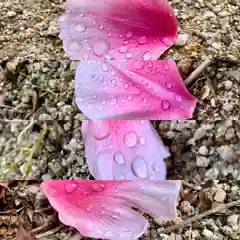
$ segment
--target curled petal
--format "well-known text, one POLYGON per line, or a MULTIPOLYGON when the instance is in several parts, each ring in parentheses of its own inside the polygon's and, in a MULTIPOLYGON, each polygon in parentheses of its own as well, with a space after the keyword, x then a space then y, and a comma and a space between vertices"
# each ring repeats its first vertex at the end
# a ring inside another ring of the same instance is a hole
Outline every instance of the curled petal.
POLYGON ((67 3, 67 11, 59 18, 60 28, 60 37, 63 41, 65 50, 72 60, 93 59, 104 58, 115 61, 134 59, 142 59, 147 60, 152 59, 156 59, 172 45, 176 39, 177 33, 177 23, 172 9, 166 0, 142 1, 144 0, 87 0, 81 1, 75 0, 69 0, 67 3))
POLYGON ((77 68, 76 77, 76 103, 80 110, 90 119, 123 119, 176 120, 191 118, 196 105, 197 100, 188 91, 183 81, 173 60, 157 60, 153 61, 130 61, 125 65, 119 64, 115 66, 103 61, 82 61, 77 68))
POLYGON ((89 120, 84 120, 82 124, 82 129, 85 146, 85 153, 90 172, 97 180, 139 180, 143 179, 162 180, 166 178, 166 168, 164 158, 169 157, 169 153, 149 121, 145 120, 97 120, 93 121, 89 120))
POLYGON ((176 217, 176 206, 181 183, 178 181, 92 181, 73 180, 53 181, 44 181, 41 186, 43 191, 51 204, 59 214, 60 221, 69 226, 76 228, 83 236, 95 238, 102 238, 112 240, 131 240, 136 239, 142 235, 147 230, 147 219, 139 213, 131 208, 137 208, 155 217, 167 220, 171 220, 176 217))

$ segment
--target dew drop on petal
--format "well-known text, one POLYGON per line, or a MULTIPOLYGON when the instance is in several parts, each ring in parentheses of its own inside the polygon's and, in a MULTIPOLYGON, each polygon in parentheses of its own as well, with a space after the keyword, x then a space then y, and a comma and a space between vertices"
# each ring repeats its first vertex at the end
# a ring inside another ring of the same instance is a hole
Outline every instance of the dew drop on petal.
POLYGON ((92 125, 90 125, 92 132, 93 135, 95 139, 100 140, 104 139, 109 136, 110 132, 110 127, 108 122, 107 121, 99 120, 92 120, 92 125))
POLYGON ((126 53, 125 55, 127 59, 131 59, 132 58, 132 54, 130 53, 126 53))
POLYGON ((153 67, 153 64, 150 60, 147 64, 148 67, 151 68, 153 67))
POLYGON ((146 143, 146 138, 144 137, 139 137, 139 141, 142 146, 144 146, 146 143))
POLYGON ((137 156, 138 157, 134 158, 131 164, 132 172, 133 170, 134 175, 142 179, 148 178, 147 177, 147 166, 144 158, 137 156))
POLYGON ((140 70, 144 68, 145 64, 145 62, 143 61, 135 61, 133 65, 134 65, 134 67, 136 70, 140 70))
POLYGON ((128 132, 124 137, 124 143, 129 147, 134 147, 136 146, 138 137, 136 132, 132 131, 130 132, 128 132))
POLYGON ((110 43, 106 40, 100 40, 96 42, 94 46, 94 52, 97 56, 101 56, 105 54, 110 48, 110 43))
POLYGON ((102 70, 103 72, 107 72, 109 70, 109 66, 107 64, 103 64, 102 66, 102 70))
POLYGON ((126 34, 126 36, 127 38, 131 38, 133 34, 131 31, 127 31, 126 34))
POLYGON ((144 60, 150 60, 152 58, 149 51, 148 51, 144 53, 142 57, 144 60))
POLYGON ((101 183, 102 184, 98 183, 94 183, 92 186, 94 191, 98 192, 102 192, 106 189, 106 185, 101 183))
POLYGON ((167 100, 163 100, 165 101, 162 101, 161 105, 163 110, 168 110, 170 107, 170 102, 167 100))
POLYGON ((119 52, 122 53, 126 53, 127 51, 127 47, 126 46, 122 46, 119 48, 119 52))
POLYGON ((119 164, 124 164, 125 162, 125 158, 123 154, 121 154, 123 153, 119 151, 115 153, 114 156, 114 161, 119 164))
POLYGON ((176 101, 181 102, 182 98, 180 95, 176 95, 176 97, 175 95, 176 101))
POLYGON ((110 101, 111 105, 116 105, 117 103, 117 99, 116 98, 112 98, 110 101))
POLYGON ((131 86, 127 83, 124 83, 123 86, 126 90, 127 89, 131 86))
POLYGON ((73 183, 69 182, 70 183, 66 183, 64 187, 65 187, 65 192, 68 194, 70 194, 76 191, 78 187, 78 184, 77 183, 73 183))
POLYGON ((140 44, 146 44, 148 42, 146 36, 142 36, 144 37, 141 37, 136 41, 140 44))
POLYGON ((53 197, 59 197, 61 195, 59 191, 51 187, 50 186, 47 190, 48 194, 53 197))
POLYGON ((84 24, 80 23, 76 25, 75 29, 79 32, 84 32, 86 30, 86 26, 84 24))

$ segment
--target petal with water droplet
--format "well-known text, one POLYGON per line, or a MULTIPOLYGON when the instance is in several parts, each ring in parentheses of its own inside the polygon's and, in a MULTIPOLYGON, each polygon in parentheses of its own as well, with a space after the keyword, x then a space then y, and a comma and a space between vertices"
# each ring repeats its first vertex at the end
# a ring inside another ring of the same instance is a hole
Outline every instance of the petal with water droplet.
POLYGON ((191 118, 197 101, 188 91, 177 69, 176 64, 173 60, 135 61, 129 61, 127 65, 120 63, 115 66, 106 62, 105 61, 82 61, 77 68, 76 77, 76 102, 80 110, 90 119, 127 119, 178 120, 191 118), (102 69, 108 69, 107 72, 102 69), (114 80, 113 77, 112 72, 114 72, 114 80))
POLYGON ((102 120, 98 121, 84 120, 82 124, 82 131, 84 139, 85 149, 85 153, 90 172, 98 180, 139 180, 143 179, 160 180, 165 179, 166 171, 166 167, 163 159, 169 156, 169 153, 157 133, 148 120, 102 120), (110 134, 102 139, 96 139, 92 133, 92 128, 105 128, 105 124, 110 127, 110 134), (153 166, 157 166, 157 170, 153 166))
POLYGON ((42 190, 48 199, 53 208, 58 212, 60 221, 64 224, 75 228, 85 237, 106 239, 113 240, 135 240, 142 236, 147 229, 148 222, 146 218, 131 208, 137 208, 150 215, 156 218, 166 220, 171 220, 175 218, 177 214, 176 208, 181 182, 179 181, 104 181, 62 180, 50 180, 48 181, 43 181, 41 185, 42 190), (76 185, 80 187, 71 193, 65 193, 66 185, 76 185), (51 192, 59 192, 58 196, 52 195, 51 192), (86 189, 85 193, 80 189, 86 189))
POLYGON ((139 0, 111 0, 87 1, 67 0, 67 11, 59 18, 60 30, 60 37, 63 41, 65 50, 72 60, 95 59, 99 59, 108 54, 112 54, 112 60, 125 60, 132 59, 136 60, 142 58, 146 60, 152 59, 156 59, 164 52, 175 42, 177 33, 177 23, 172 9, 166 0, 150 2, 139 0), (68 46, 75 42, 82 47, 72 48, 68 46), (123 48, 124 44, 129 53, 123 48))

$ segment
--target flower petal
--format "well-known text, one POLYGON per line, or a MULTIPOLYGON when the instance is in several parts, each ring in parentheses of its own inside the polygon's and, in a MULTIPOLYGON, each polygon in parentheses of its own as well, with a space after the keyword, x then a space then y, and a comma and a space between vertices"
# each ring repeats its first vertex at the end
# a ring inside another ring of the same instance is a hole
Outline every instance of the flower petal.
POLYGON ((121 63, 115 66, 103 61, 82 61, 77 68, 76 77, 76 103, 80 110, 90 119, 124 119, 177 120, 191 118, 197 102, 196 98, 191 95, 184 84, 173 60, 157 60, 153 61, 129 61, 127 67, 121 63))
POLYGON ((93 121, 89 120, 84 120, 82 124, 82 130, 85 146, 85 153, 90 172, 97 180, 139 180, 143 179, 160 180, 165 179, 166 173, 166 167, 163 159, 169 157, 169 153, 163 144, 160 138, 149 121, 145 120, 97 120, 93 121))
POLYGON ((180 187, 180 181, 162 181, 157 182, 151 181, 85 181, 79 180, 75 181, 71 180, 58 181, 51 180, 45 181, 41 184, 42 189, 51 204, 59 214, 60 221, 69 226, 74 227, 79 230, 82 235, 87 237, 120 240, 129 240, 136 239, 142 235, 146 230, 147 226, 147 219, 132 209, 132 207, 137 208, 159 218, 167 220, 172 220, 176 215, 176 204, 180 187))
POLYGON ((172 9, 166 0, 145 1, 141 0, 97 0, 85 1, 69 0, 67 3, 67 12, 61 16, 59 20, 60 26, 60 37, 63 41, 65 50, 72 60, 93 59, 98 59, 104 57, 108 60, 117 60, 115 61, 134 59, 136 60, 141 59, 149 60, 150 59, 156 59, 172 45, 176 39, 177 33, 177 23, 172 9))

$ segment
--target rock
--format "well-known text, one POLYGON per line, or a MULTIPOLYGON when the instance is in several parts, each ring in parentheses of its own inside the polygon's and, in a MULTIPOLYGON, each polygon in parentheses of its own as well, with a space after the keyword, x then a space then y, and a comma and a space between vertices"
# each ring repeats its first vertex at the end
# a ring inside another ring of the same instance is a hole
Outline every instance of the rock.
POLYGON ((57 37, 59 33, 59 29, 58 25, 57 20, 52 20, 54 21, 50 22, 47 32, 47 36, 52 36, 57 37))
POLYGON ((195 207, 191 206, 190 202, 186 201, 185 201, 181 202, 181 203, 179 207, 181 211, 189 215, 192 215, 194 212, 194 208, 195 207))
POLYGON ((49 180, 53 179, 52 175, 48 173, 44 174, 41 176, 42 180, 49 180))
POLYGON ((203 145, 203 146, 200 147, 198 151, 199 153, 200 154, 204 156, 208 155, 209 151, 207 147, 203 145))
POLYGON ((202 232, 202 235, 205 240, 212 240, 214 235, 213 232, 205 228, 202 232))
POLYGON ((225 226, 221 228, 222 232, 226 235, 231 235, 233 233, 233 229, 230 227, 226 225, 227 226, 225 226))
POLYGON ((8 17, 12 18, 16 16, 18 14, 14 11, 8 11, 7 14, 8 17))
POLYGON ((236 226, 238 225, 238 221, 239 215, 235 214, 234 215, 228 216, 227 221, 227 225, 231 227, 236 226))
POLYGON ((221 158, 225 161, 231 162, 237 158, 236 154, 232 147, 228 145, 224 145, 218 148, 217 149, 218 152, 221 158))
POLYGON ((226 197, 226 192, 221 188, 217 188, 217 190, 214 197, 214 200, 220 203, 223 203, 226 197))
POLYGON ((230 127, 227 131, 225 135, 226 140, 230 141, 230 140, 234 139, 236 135, 235 134, 235 129, 232 127, 230 127))
POLYGON ((196 162, 198 167, 208 167, 210 162, 210 159, 203 156, 197 156, 196 158, 196 162))
POLYGON ((228 103, 224 104, 222 108, 226 111, 228 112, 232 112, 234 107, 232 103, 228 103))
POLYGON ((175 46, 179 46, 179 47, 183 46, 187 43, 189 36, 186 34, 179 34, 177 39, 174 44, 175 46))
POLYGON ((228 80, 225 82, 225 89, 227 90, 231 90, 232 86, 233 86, 233 82, 228 80))

